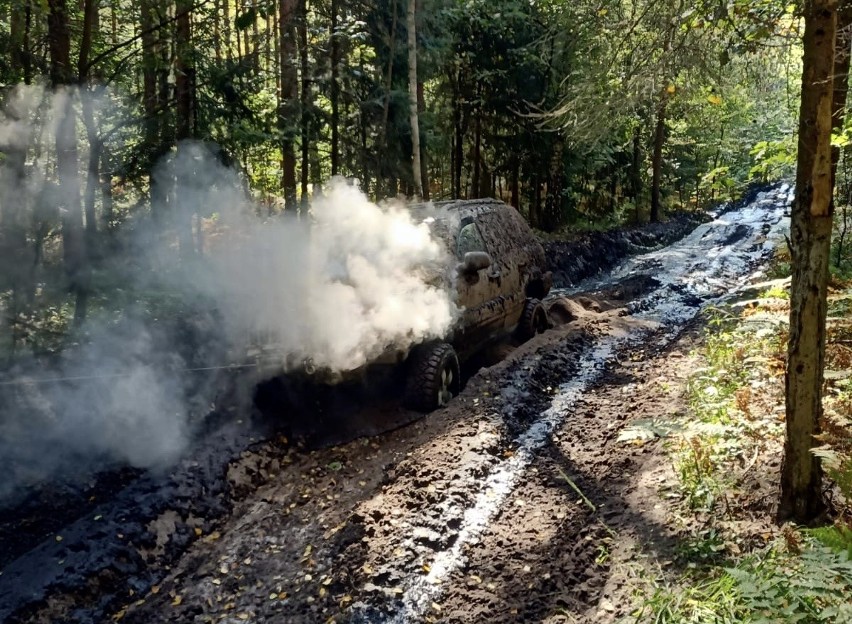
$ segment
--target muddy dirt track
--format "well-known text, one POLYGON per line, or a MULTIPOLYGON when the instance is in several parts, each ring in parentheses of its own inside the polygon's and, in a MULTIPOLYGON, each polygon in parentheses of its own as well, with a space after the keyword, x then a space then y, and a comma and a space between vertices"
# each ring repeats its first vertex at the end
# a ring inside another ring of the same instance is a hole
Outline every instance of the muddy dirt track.
POLYGON ((665 548, 665 529, 641 495, 655 466, 650 449, 618 442, 618 433, 635 420, 682 409, 661 379, 677 383, 687 372, 690 329, 700 309, 753 279, 785 227, 791 189, 782 185, 700 227, 676 244, 626 261, 601 278, 555 294, 549 303, 554 327, 471 377, 462 394, 448 407, 420 420, 390 403, 345 411, 346 418, 324 422, 331 440, 356 422, 365 429, 371 417, 377 430, 400 425, 391 432, 308 453, 291 445, 262 421, 223 411, 221 428, 171 475, 143 475, 104 501, 80 497, 81 513, 74 522, 41 528, 47 539, 23 551, 10 546, 0 580, 0 621, 17 622, 424 622, 607 622, 625 612, 624 572, 609 554, 625 539, 665 548))

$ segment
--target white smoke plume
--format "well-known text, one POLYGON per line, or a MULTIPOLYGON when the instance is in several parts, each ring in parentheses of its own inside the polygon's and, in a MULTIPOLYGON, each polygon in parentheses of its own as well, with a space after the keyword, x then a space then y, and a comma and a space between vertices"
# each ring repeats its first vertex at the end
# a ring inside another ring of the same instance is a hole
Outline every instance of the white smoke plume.
MULTIPOLYGON (((144 215, 124 224, 115 236, 122 246, 104 265, 124 295, 159 289, 169 293, 172 315, 109 305, 89 317, 78 344, 58 358, 18 357, 0 378, 0 468, 7 477, 0 484, 0 498, 67 468, 95 469, 115 462, 143 468, 163 467, 175 462, 192 439, 192 432, 215 398, 215 389, 201 384, 186 369, 244 363, 258 346, 270 353, 266 363, 278 363, 282 372, 306 362, 335 373, 360 368, 388 350, 403 351, 424 340, 446 335, 456 318, 450 267, 452 263, 444 243, 402 205, 377 206, 353 185, 336 179, 313 201, 309 216, 300 220, 287 215, 260 218, 239 173, 221 163, 209 146, 187 142, 158 167, 154 176, 174 183, 176 201, 171 208, 190 218, 203 251, 190 261, 178 262, 176 239, 144 215), (40 383, 46 378, 66 379, 60 383, 40 383)), ((7 114, 0 121, 0 150, 28 146, 26 180, 0 163, 0 217, 26 205, 25 223, 34 223, 52 197, 62 196, 46 164, 56 124, 54 118, 60 96, 33 90, 7 97, 7 114)), ((116 98, 105 97, 94 106, 96 113, 118 119, 116 98)), ((0 314, 9 298, 0 285, 0 314)))

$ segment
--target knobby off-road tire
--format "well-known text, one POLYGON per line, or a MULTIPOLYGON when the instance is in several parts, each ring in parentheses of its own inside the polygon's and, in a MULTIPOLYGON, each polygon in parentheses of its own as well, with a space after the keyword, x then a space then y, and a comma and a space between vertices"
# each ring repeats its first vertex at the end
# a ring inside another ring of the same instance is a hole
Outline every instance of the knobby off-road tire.
POLYGON ((409 356, 409 365, 403 402, 406 407, 423 412, 429 412, 447 404, 451 398, 460 392, 460 370, 458 358, 452 346, 444 341, 417 346, 409 356))
POLYGON ((524 342, 545 331, 549 328, 549 322, 546 311, 542 303, 537 299, 531 298, 526 300, 525 306, 523 311, 515 333, 518 340, 524 342))

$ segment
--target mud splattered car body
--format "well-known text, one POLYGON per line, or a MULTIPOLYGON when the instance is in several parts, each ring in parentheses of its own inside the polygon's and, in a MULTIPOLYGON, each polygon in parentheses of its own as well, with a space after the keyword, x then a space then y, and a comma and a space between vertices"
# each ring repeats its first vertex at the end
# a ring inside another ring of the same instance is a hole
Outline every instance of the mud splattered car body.
POLYGON ((403 351, 388 351, 370 366, 393 364, 402 365, 405 375, 404 403, 409 407, 421 411, 430 411, 445 404, 460 391, 460 361, 466 360, 489 344, 514 333, 519 340, 525 340, 549 327, 547 317, 540 300, 551 290, 551 273, 547 271, 544 250, 522 217, 513 207, 495 199, 459 200, 411 207, 412 214, 428 225, 436 239, 442 241, 454 266, 448 267, 456 304, 462 313, 447 336, 403 351))
POLYGON ((488 345, 513 333, 522 341, 547 328, 548 321, 540 301, 551 288, 551 274, 546 269, 544 250, 520 214, 511 206, 493 199, 451 201, 409 206, 414 219, 429 226, 434 238, 445 245, 449 266, 433 267, 435 281, 454 291, 454 300, 460 311, 458 320, 445 337, 405 349, 390 347, 360 369, 342 372, 314 368, 311 360, 297 362, 267 341, 255 360, 263 378, 267 379, 285 369, 290 377, 299 376, 314 382, 333 384, 361 379, 394 370, 405 375, 404 403, 412 408, 421 411, 430 411, 444 404, 460 390, 459 362, 469 358, 488 345))
POLYGON ((493 199, 442 202, 435 205, 440 215, 431 226, 435 236, 443 241, 452 257, 458 263, 455 272, 456 303, 462 311, 460 319, 447 339, 452 345, 461 359, 466 359, 491 342, 515 331, 523 319, 524 309, 530 299, 542 299, 551 288, 551 275, 547 272, 544 250, 520 214, 512 207, 493 199))

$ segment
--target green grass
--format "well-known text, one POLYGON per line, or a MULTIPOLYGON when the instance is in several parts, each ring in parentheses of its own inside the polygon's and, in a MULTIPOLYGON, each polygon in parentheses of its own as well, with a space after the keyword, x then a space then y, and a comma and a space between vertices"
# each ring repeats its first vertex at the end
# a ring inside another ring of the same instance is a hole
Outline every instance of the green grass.
POLYGON ((715 508, 721 494, 735 487, 741 458, 748 455, 756 442, 768 435, 781 435, 780 429, 767 424, 755 414, 751 414, 750 385, 765 377, 765 371, 753 364, 779 348, 780 342, 776 333, 748 331, 724 309, 710 311, 702 354, 706 365, 693 373, 687 381, 687 398, 693 417, 685 431, 675 438, 670 448, 683 497, 689 509, 709 511, 715 508))
MULTIPOLYGON (((700 354, 705 365, 690 376, 686 387, 691 416, 688 427, 668 446, 676 471, 681 502, 674 513, 688 530, 680 539, 671 567, 656 574, 650 586, 640 592, 640 605, 632 615, 634 622, 665 624, 812 624, 852 622, 852 529, 848 525, 848 516, 841 515, 835 526, 812 529, 784 528, 780 536, 767 545, 755 546, 753 540, 742 540, 736 528, 743 519, 747 526, 754 521, 736 516, 741 484, 743 459, 770 448, 778 448, 784 436, 782 420, 767 413, 766 407, 779 400, 783 383, 779 367, 786 339, 782 329, 768 330, 765 324, 749 323, 723 310, 712 310, 700 354), (752 389, 759 393, 774 387, 775 395, 757 399, 752 389)), ((825 446, 820 451, 827 472, 845 501, 852 497, 852 444, 848 440, 848 420, 835 427, 829 418, 824 428, 825 446)), ((852 380, 835 381, 827 405, 827 413, 836 419, 852 410, 852 380)), ((848 305, 852 298, 835 301, 835 312, 841 312, 840 301, 848 305)))

